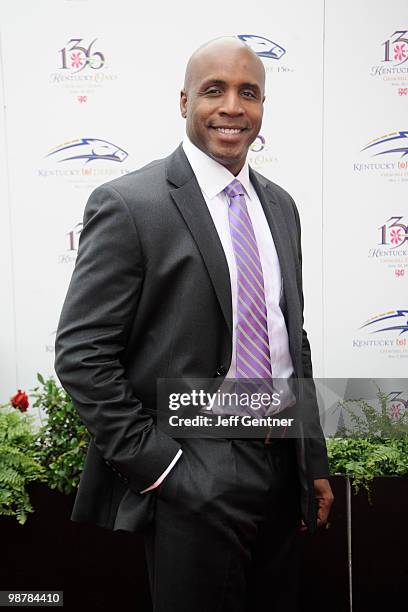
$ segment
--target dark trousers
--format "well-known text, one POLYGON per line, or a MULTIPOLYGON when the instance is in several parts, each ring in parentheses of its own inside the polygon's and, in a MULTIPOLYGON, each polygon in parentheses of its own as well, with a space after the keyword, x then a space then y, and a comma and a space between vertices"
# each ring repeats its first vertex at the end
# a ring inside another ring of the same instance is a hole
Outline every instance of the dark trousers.
POLYGON ((300 510, 299 493, 293 440, 280 440, 267 447, 262 440, 222 439, 181 439, 183 454, 163 483, 153 494, 157 496, 154 520, 145 536, 146 554, 154 612, 255 612, 267 610, 271 612, 291 612, 297 609, 300 510))

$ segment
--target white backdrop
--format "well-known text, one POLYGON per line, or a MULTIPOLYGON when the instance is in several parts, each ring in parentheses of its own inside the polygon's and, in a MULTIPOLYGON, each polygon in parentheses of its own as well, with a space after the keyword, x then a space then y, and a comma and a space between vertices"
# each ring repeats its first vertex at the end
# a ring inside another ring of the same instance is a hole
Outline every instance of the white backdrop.
POLYGON ((202 9, 185 1, 142 5, 126 0, 36 0, 0 4, 1 59, 5 108, 0 118, 0 224, 3 299, 0 308, 2 325, 0 401, 6 401, 17 387, 28 390, 36 384, 36 373, 53 374, 53 345, 60 310, 74 265, 84 206, 93 187, 172 151, 183 137, 184 126, 177 105, 186 62, 192 51, 206 40, 223 35, 253 35, 274 42, 274 57, 262 57, 268 75, 263 129, 250 154, 251 165, 289 191, 297 203, 302 217, 305 300, 305 324, 310 336, 316 375, 335 377, 403 377, 408 366, 407 313, 399 312, 407 308, 408 248, 407 169, 400 167, 408 157, 388 149, 403 148, 408 92, 408 62, 403 63, 408 51, 408 14, 404 0, 391 0, 386 7, 378 1, 292 0, 291 4, 268 0, 249 3, 239 0, 233 4, 207 1, 202 9), (361 150, 377 138, 381 140, 367 150, 361 150), (390 133, 395 140, 381 142, 390 133), (383 154, 373 157, 381 146, 383 154), (389 164, 385 170, 374 165, 389 164))
POLYGON ((407 377, 408 365, 408 208, 408 155, 404 158, 404 146, 408 154, 408 138, 395 136, 407 129, 408 87, 408 6, 404 0, 393 0, 388 3, 344 0, 340 3, 326 2, 325 55, 325 96, 323 232, 324 270, 324 352, 325 373, 327 377, 407 377), (363 150, 367 145, 376 140, 379 144, 363 150), (405 170, 397 168, 399 164, 407 166, 405 170), (401 149, 397 152, 386 152, 392 149, 401 149), (362 328, 369 320, 373 323, 362 328))
MULTIPOLYGON (((0 118, 0 247, 1 279, 2 289, 0 303, 1 337, 0 358, 0 388, 1 392, 0 403, 8 400, 9 395, 15 391, 17 384, 17 363, 15 347, 14 293, 12 271, 12 246, 11 239, 10 206, 8 195, 8 180, 6 148, 5 114, 1 111, 0 118)), ((0 62, 0 109, 4 109, 4 87, 2 66, 0 62)), ((1 51, 1 37, 0 39, 0 53, 1 51)))

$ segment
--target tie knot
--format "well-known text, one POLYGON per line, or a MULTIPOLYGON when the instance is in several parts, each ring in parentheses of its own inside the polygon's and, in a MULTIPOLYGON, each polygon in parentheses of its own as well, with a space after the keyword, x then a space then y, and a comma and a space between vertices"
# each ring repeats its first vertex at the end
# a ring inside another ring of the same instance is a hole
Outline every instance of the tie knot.
POLYGON ((228 197, 231 198, 244 195, 244 189, 241 183, 236 179, 234 179, 224 190, 228 197))

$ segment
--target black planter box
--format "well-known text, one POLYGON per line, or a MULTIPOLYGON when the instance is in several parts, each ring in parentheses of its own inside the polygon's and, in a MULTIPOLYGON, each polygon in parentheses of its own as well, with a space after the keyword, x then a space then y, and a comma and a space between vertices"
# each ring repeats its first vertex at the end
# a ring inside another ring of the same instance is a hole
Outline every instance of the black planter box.
POLYGON ((335 476, 330 479, 335 501, 332 507, 328 529, 320 529, 312 536, 304 534, 302 545, 302 576, 300 597, 301 607, 301 612, 347 612, 349 605, 348 551, 347 546, 347 516, 346 479, 341 476, 335 476))
POLYGON ((406 610, 408 606, 407 600, 408 594, 408 477, 385 476, 375 478, 372 488, 372 505, 368 501, 367 494, 363 491, 351 496, 351 525, 352 547, 353 589, 353 607, 357 612, 367 610, 371 612, 387 610, 406 610))
POLYGON ((14 519, 0 518, 0 539, 2 551, 0 566, 0 589, 49 590, 60 590, 64 592, 64 610, 118 610, 125 612, 146 612, 151 609, 142 539, 135 535, 123 532, 114 532, 91 525, 70 522, 70 517, 75 495, 66 496, 40 483, 33 483, 30 488, 30 496, 35 512, 29 516, 25 525, 20 527, 14 519))
MULTIPOLYGON (((123 612, 151 612, 151 607, 142 537, 124 532, 114 532, 93 526, 69 521, 75 495, 67 496, 49 489, 45 484, 33 483, 30 488, 30 495, 35 511, 22 527, 13 518, 0 518, 1 559, 0 564, 0 589, 43 590, 64 590, 64 610, 119 610, 123 612)), ((356 612, 383 610, 385 605, 401 609, 408 582, 408 538, 405 520, 408 514, 408 478, 384 477, 375 479, 373 486, 373 505, 369 505, 365 491, 350 496, 351 515, 353 607, 356 612)), ((345 612, 350 609, 349 592, 349 564, 347 538, 347 480, 339 475, 331 479, 335 500, 330 519, 330 528, 321 530, 313 536, 302 534, 302 553, 301 612, 345 612)))

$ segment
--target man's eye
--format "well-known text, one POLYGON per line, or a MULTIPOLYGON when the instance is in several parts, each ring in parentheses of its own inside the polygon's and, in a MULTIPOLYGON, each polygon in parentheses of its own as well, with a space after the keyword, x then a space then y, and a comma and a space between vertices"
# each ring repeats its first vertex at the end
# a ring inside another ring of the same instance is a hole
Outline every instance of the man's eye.
POLYGON ((255 93, 249 90, 246 90, 242 92, 245 97, 251 97, 255 98, 256 97, 255 93))
POLYGON ((220 93, 221 90, 217 88, 212 88, 206 91, 207 94, 216 94, 220 93))

